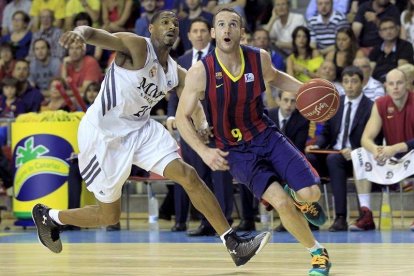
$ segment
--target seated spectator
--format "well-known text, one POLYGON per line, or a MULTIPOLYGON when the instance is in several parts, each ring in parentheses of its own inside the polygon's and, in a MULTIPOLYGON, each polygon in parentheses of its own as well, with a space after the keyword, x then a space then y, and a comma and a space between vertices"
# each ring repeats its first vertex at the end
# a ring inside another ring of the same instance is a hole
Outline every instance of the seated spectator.
POLYGON ((336 36, 335 43, 335 47, 334 51, 328 52, 325 59, 331 61, 335 64, 336 68, 336 75, 335 80, 340 81, 343 68, 352 65, 353 60, 357 57, 364 57, 363 51, 358 49, 358 43, 354 34, 350 27, 343 27, 338 30, 336 36))
POLYGON ((64 21, 65 17, 65 4, 60 0, 33 0, 29 15, 32 17, 32 31, 35 32, 39 30, 40 26, 40 15, 41 11, 47 9, 53 11, 55 20, 54 23, 56 27, 62 28, 63 26, 64 21))
POLYGON ((43 102, 44 98, 39 89, 36 88, 31 85, 28 80, 29 76, 29 61, 22 59, 16 61, 14 68, 13 67, 12 77, 18 80, 18 98, 22 100, 24 104, 25 108, 25 112, 39 112, 41 104, 43 102))
POLYGON ((180 42, 183 48, 183 52, 184 52, 192 48, 192 44, 188 37, 188 34, 192 20, 199 17, 206 19, 210 26, 211 24, 212 26, 213 14, 210 13, 203 10, 202 4, 202 0, 185 0, 185 4, 187 5, 189 10, 188 15, 183 18, 179 21, 179 31, 180 35, 179 36, 180 42))
POLYGON ((400 20, 401 24, 400 38, 408 41, 412 44, 414 44, 414 2, 410 0, 411 1, 408 1, 407 7, 401 14, 400 20))
MULTIPOLYGON (((372 110, 371 115, 363 133, 361 141, 362 146, 368 151, 372 153, 377 161, 383 162, 392 157, 401 157, 401 154, 408 152, 414 149, 414 93, 410 93, 407 88, 407 80, 403 72, 398 69, 392 69, 386 76, 386 80, 385 84, 387 95, 376 100, 372 110), (386 146, 381 145, 373 139, 382 131, 386 141, 386 146)), ((361 215, 350 227, 350 231, 361 231, 375 229, 375 225, 373 220, 370 201, 371 184, 369 182, 364 184, 356 183, 360 207, 361 215)), ((414 232, 414 221, 409 228, 414 232)))
POLYGON ((126 30, 125 25, 128 19, 131 14, 133 5, 133 0, 102 0, 102 18, 103 24, 102 28, 110 32, 118 32, 126 30))
POLYGON ((50 46, 50 55, 57 58, 62 59, 65 55, 66 50, 58 43, 59 39, 62 34, 62 30, 60 28, 53 26, 54 18, 54 13, 50 10, 42 10, 40 13, 40 27, 39 31, 33 33, 33 34, 30 46, 29 55, 28 57, 31 61, 34 57, 34 49, 33 44, 37 39, 42 38, 47 41, 50 46))
POLYGON ((5 43, 0 44, 0 81, 5 77, 11 77, 13 69, 15 64, 15 60, 13 54, 13 50, 11 44, 7 42, 3 42, 5 43))
POLYGON ((40 89, 42 93, 45 97, 48 97, 49 85, 51 79, 56 77, 60 75, 61 61, 59 58, 51 56, 51 50, 48 41, 42 38, 39 38, 33 42, 34 59, 30 63, 30 74, 29 79, 32 85, 40 89))
POLYGON ((400 18, 400 13, 397 7, 391 4, 389 0, 374 0, 370 1, 367 1, 359 5, 355 18, 352 24, 352 28, 356 37, 359 41, 360 46, 364 52, 366 56, 368 56, 373 47, 382 43, 382 39, 379 35, 379 31, 378 24, 379 20, 386 17, 396 18, 400 18))
POLYGON ((135 25, 134 32, 138 35, 146 37, 150 37, 150 33, 148 28, 150 23, 153 16, 157 10, 157 1, 155 0, 142 0, 141 2, 141 6, 143 10, 140 17, 136 20, 135 25))
POLYGON ((323 62, 323 58, 318 51, 311 48, 310 45, 310 30, 303 26, 299 26, 293 31, 292 36, 292 53, 287 59, 287 67, 286 72, 290 75, 303 82, 310 80, 311 78, 318 77, 316 73, 318 69, 323 62))
POLYGON ((98 27, 101 10, 101 1, 97 0, 67 0, 65 7, 65 30, 67 31, 72 30, 74 23, 74 19, 76 15, 82 12, 87 13, 90 17, 93 23, 91 24, 95 27, 98 27))
POLYGON ((397 67, 397 69, 401 70, 405 75, 407 79, 407 88, 410 92, 414 92, 414 65, 410 63, 406 63, 397 67))
POLYGON ((331 185, 335 203, 335 212, 336 214, 334 223, 329 227, 329 231, 347 231, 348 225, 346 220, 347 214, 347 176, 352 176, 352 169, 351 151, 362 146, 360 144, 362 133, 370 115, 372 105, 372 101, 362 94, 362 89, 363 73, 358 67, 350 66, 344 69, 342 73, 342 83, 345 90, 345 95, 341 96, 339 110, 332 118, 325 122, 322 135, 317 140, 315 145, 306 146, 307 158, 322 176, 327 174, 323 169, 327 166, 331 185), (331 149, 336 150, 339 152, 325 155, 308 153, 313 149, 331 149))
MULTIPOLYGON (((69 112, 71 111, 71 109, 68 105, 64 98, 59 90, 59 86, 63 87, 64 90, 68 90, 67 86, 62 78, 58 77, 54 77, 50 82, 48 86, 49 93, 48 91, 49 96, 46 101, 42 104, 40 111, 41 112, 48 111, 52 111, 63 110, 69 112)), ((67 93, 65 94, 69 94, 71 93, 67 93)))
POLYGON ((290 12, 290 0, 274 0, 274 7, 272 11, 272 15, 267 24, 262 27, 269 32, 270 38, 273 44, 285 54, 287 55, 291 54, 292 50, 292 33, 296 27, 301 26, 306 26, 306 21, 302 14, 290 12))
POLYGON ((381 82, 385 82, 385 75, 391 70, 405 63, 414 63, 414 58, 413 60, 414 53, 413 46, 409 42, 399 38, 399 27, 393 18, 387 17, 381 19, 379 25, 379 32, 380 36, 383 40, 383 43, 375 46, 369 56, 369 58, 374 69, 373 72, 373 77, 381 82))
MULTIPOLYGON (((333 10, 341 13, 345 15, 348 13, 350 5, 350 0, 332 0, 333 10)), ((308 20, 309 20, 314 16, 318 15, 317 0, 310 0, 307 6, 306 13, 305 13, 307 21, 308 20)))
MULTIPOLYGON (((99 63, 101 67, 101 68, 105 68, 109 57, 111 52, 107 50, 103 50, 103 49, 97 46, 89 44, 86 44, 86 55, 94 57, 99 63)), ((84 12, 80 12, 82 13, 77 14, 74 19, 74 24, 73 28, 86 25, 87 26, 92 26, 93 23, 91 18, 88 13, 84 12)))
POLYGON ((4 36, 11 33, 12 29, 13 29, 12 22, 12 15, 17 11, 22 11, 26 13, 27 14, 29 14, 32 3, 32 1, 28 0, 13 0, 11 1, 7 1, 9 2, 6 6, 3 11, 2 26, 2 36, 4 36))
POLYGON ((2 81, 2 92, 0 107, 0 118, 15 118, 19 115, 25 112, 24 104, 21 100, 17 98, 17 89, 18 81, 11 77, 5 77, 2 81))
POLYGON ((86 87, 83 99, 87 107, 88 109, 92 103, 93 103, 99 92, 101 88, 101 84, 98 82, 92 82, 86 87))
POLYGON ((380 82, 376 80, 372 77, 372 68, 369 59, 366 57, 361 57, 354 59, 353 64, 353 65, 361 69, 363 73, 364 77, 363 84, 363 94, 369 98, 373 101, 374 101, 385 94, 384 88, 381 82, 380 82))
POLYGON ((309 19, 308 25, 311 35, 311 47, 319 50, 322 55, 326 55, 330 51, 334 50, 335 40, 335 35, 338 30, 343 27, 347 27, 349 24, 347 20, 345 15, 337 11, 334 11, 332 5, 332 0, 318 0, 317 3, 318 14, 315 16, 309 19))
POLYGON ((213 14, 215 14, 220 10, 224 8, 230 8, 234 9, 246 22, 246 18, 244 10, 247 1, 245 0, 209 0, 205 9, 207 11, 213 14))
MULTIPOLYGON (((263 49, 269 52, 271 56, 272 63, 275 68, 281 71, 285 71, 286 69, 283 57, 280 53, 275 50, 271 49, 269 34, 267 30, 261 28, 257 28, 253 34, 253 41, 252 46, 263 49)), ((275 101, 276 96, 279 92, 274 88, 267 85, 265 95, 265 104, 267 108, 277 107, 277 103, 275 101)))
POLYGON ((335 85, 335 87, 339 93, 339 95, 345 95, 345 92, 341 82, 335 80, 336 78, 336 68, 335 64, 331 61, 327 60, 325 60, 321 65, 319 68, 317 73, 319 78, 325 79, 330 81, 331 82, 335 85))
POLYGON ((79 42, 74 42, 69 45, 68 52, 68 56, 64 58, 63 63, 61 69, 61 76, 69 86, 72 90, 77 89, 79 93, 83 96, 86 88, 91 82, 99 82, 102 78, 101 67, 100 69, 98 62, 94 58, 90 56, 86 56, 86 44, 79 42))
POLYGON ((30 18, 28 14, 27 14, 22 11, 18 11, 13 14, 12 19, 12 24, 13 28, 10 34, 3 36, 1 40, 3 42, 9 42, 13 47, 14 55, 16 59, 21 59, 26 58, 29 52, 32 35, 31 31, 29 29, 30 18))

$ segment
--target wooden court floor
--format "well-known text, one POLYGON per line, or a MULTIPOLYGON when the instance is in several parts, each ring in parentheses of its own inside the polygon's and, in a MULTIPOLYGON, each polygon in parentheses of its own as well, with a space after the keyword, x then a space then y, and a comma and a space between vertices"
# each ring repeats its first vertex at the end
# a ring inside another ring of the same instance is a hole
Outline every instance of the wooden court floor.
MULTIPOLYGON (((245 266, 235 267, 222 244, 218 243, 126 243, 100 243, 64 244, 64 251, 60 254, 54 254, 37 244, 15 244, 0 244, 0 275, 192 275, 196 276, 213 275, 307 275, 307 271, 310 267, 310 258, 306 251, 298 244, 291 244, 273 243, 269 244, 245 266)), ((414 244, 365 244, 327 244, 333 264, 330 275, 414 275, 414 244)))

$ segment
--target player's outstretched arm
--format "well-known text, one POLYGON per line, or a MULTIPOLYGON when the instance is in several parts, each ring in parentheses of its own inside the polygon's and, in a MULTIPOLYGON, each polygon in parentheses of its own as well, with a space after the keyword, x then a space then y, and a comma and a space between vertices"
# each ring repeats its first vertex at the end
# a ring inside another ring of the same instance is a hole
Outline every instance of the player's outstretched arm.
POLYGON ((269 53, 265 50, 261 50, 261 62, 264 81, 270 85, 278 88, 284 91, 297 92, 299 88, 303 83, 297 80, 293 77, 283 72, 279 71, 273 67, 269 53))
POLYGON ((93 45, 98 46, 105 49, 115 51, 122 52, 130 57, 130 52, 128 48, 125 44, 123 38, 128 37, 139 37, 134 34, 130 33, 115 33, 113 34, 101 29, 98 29, 87 26, 80 26, 71 31, 65 32, 58 41, 63 47, 68 48, 70 44, 77 41, 82 42, 93 45))
POLYGON ((227 170, 229 169, 227 160, 224 158, 229 154, 216 148, 215 149, 207 147, 202 139, 197 133, 191 120, 193 115, 199 107, 199 101, 204 98, 204 94, 206 85, 206 77, 205 70, 202 63, 198 62, 192 67, 191 67, 186 76, 185 81, 185 85, 182 90, 176 114, 176 124, 181 136, 197 153, 208 166, 213 170, 227 170))

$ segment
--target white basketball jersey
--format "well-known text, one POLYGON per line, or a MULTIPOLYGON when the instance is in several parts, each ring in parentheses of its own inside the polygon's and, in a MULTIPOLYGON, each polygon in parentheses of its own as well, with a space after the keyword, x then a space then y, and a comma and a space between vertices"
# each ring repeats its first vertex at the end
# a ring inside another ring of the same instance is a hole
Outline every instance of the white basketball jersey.
POLYGON ((87 111, 85 117, 88 121, 99 129, 105 136, 114 137, 122 137, 142 127, 150 118, 150 111, 153 106, 165 96, 167 92, 178 85, 177 63, 169 56, 168 59, 168 71, 166 74, 158 61, 153 47, 149 38, 145 38, 147 42, 147 58, 144 68, 137 70, 130 70, 117 66, 114 61, 106 74, 99 93, 93 104, 87 111))

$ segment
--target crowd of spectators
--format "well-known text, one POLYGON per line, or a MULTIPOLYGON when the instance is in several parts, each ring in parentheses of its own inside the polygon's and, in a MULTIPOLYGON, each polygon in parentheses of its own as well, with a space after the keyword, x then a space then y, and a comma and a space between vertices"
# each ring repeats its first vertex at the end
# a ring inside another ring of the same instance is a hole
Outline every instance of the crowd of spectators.
MULTIPOLYGON (((242 43, 267 50, 271 54, 273 65, 279 70, 284 71, 301 81, 305 82, 313 78, 322 78, 332 81, 343 98, 347 99, 350 88, 343 88, 343 71, 353 65, 347 77, 359 76, 354 81, 361 81, 360 94, 371 103, 385 94, 384 85, 387 73, 393 69, 398 68, 405 73, 408 89, 412 91, 414 84, 414 0, 399 1, 387 0, 303 0, 307 8, 305 12, 296 12, 290 0, 115 0, 14 0, 10 1, 0 0, 1 37, 0 42, 0 80, 2 91, 0 98, 0 118, 13 118, 24 112, 41 112, 45 110, 81 110, 81 105, 74 100, 72 109, 62 97, 61 89, 70 96, 77 92, 90 105, 88 91, 98 86, 113 58, 112 52, 97 47, 76 42, 64 49, 57 43, 61 34, 78 26, 85 25, 101 28, 109 32, 130 32, 147 37, 151 36, 148 30, 149 23, 155 12, 162 9, 173 9, 180 19, 180 34, 173 48, 172 57, 179 60, 187 54, 197 61, 197 53, 214 47, 214 41, 210 41, 207 48, 195 50, 194 42, 199 34, 189 34, 193 20, 203 18, 211 25, 214 12, 225 7, 232 7, 243 16, 246 33, 242 43)), ((307 129, 307 146, 319 142, 318 146, 334 147, 338 133, 327 133, 333 125, 311 123, 307 129), (322 144, 320 137, 329 136, 333 139, 331 144, 322 144)), ((278 108, 281 92, 267 86, 264 100, 268 109, 278 108)), ((152 110, 152 115, 166 115, 168 96, 152 110)), ((344 204, 341 200, 339 217, 345 217, 344 204)), ((352 149, 360 145, 360 141, 346 144, 352 149)), ((0 141, 6 140, 0 136, 0 141)))

